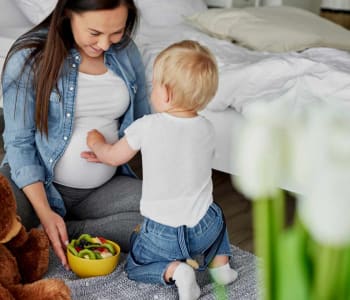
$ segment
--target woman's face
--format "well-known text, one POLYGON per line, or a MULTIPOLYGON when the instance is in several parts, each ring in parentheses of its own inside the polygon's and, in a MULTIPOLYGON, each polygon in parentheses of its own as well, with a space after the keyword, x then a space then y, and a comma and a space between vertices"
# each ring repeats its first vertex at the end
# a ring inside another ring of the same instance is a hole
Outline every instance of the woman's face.
POLYGON ((104 52, 108 50, 111 45, 118 42, 122 39, 125 30, 128 13, 128 8, 124 5, 120 5, 119 7, 112 9, 91 11, 80 13, 71 12, 69 13, 72 31, 75 42, 82 56, 87 56, 91 58, 96 58, 101 56, 104 52))

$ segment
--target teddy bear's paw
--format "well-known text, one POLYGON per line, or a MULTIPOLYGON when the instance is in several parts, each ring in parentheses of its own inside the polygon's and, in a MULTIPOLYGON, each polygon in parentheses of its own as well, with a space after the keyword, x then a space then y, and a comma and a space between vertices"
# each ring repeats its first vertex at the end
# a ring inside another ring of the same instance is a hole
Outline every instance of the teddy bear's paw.
POLYGON ((8 289, 7 289, 1 285, 1 282, 0 284, 0 299, 3 300, 15 300, 15 299, 11 294, 8 289))
POLYGON ((70 290, 63 280, 57 279, 43 279, 33 283, 24 285, 22 290, 20 299, 51 300, 53 299, 58 300, 71 300, 71 295, 70 290))
POLYGON ((45 233, 41 230, 36 229, 32 229, 28 235, 28 239, 24 245, 20 248, 16 249, 16 256, 18 263, 22 276, 23 282, 28 283, 36 281, 42 278, 43 275, 47 272, 49 260, 49 242, 47 237, 45 233))

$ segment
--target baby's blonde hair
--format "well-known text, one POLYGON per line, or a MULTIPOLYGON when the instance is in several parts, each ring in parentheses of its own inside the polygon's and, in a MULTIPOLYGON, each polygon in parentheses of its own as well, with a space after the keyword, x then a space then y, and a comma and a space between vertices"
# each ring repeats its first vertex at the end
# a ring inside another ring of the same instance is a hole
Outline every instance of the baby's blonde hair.
POLYGON ((218 70, 215 58, 207 48, 195 41, 189 40, 185 40, 180 42, 173 44, 162 51, 155 60, 153 71, 153 80, 158 83, 166 87, 170 95, 173 106, 182 108, 188 110, 198 111, 204 109, 216 93, 218 85, 218 70))

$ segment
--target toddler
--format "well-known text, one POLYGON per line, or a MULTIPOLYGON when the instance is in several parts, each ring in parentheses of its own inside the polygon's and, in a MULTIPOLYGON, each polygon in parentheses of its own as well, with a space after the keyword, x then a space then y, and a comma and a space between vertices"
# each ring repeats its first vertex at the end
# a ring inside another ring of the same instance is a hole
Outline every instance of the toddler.
POLYGON ((142 196, 140 204, 141 213, 144 217, 144 221, 139 231, 133 233, 131 250, 127 258, 126 271, 130 279, 150 283, 176 284, 180 300, 197 299, 200 295, 200 290, 195 277, 194 267, 203 270, 208 266, 210 274, 214 281, 220 284, 233 283, 238 273, 229 266, 229 259, 232 255, 222 211, 213 201, 212 192, 211 168, 214 151, 214 130, 210 122, 198 114, 215 95, 218 84, 218 72, 216 62, 210 51, 197 42, 187 40, 169 46, 158 55, 154 63, 153 78, 153 87, 151 97, 153 108, 157 113, 145 116, 131 124, 125 131, 125 136, 115 144, 108 144, 100 133, 95 130, 88 133, 87 143, 92 152, 83 152, 82 157, 92 162, 101 162, 113 165, 119 165, 129 161, 140 149, 142 156, 143 178, 142 196))

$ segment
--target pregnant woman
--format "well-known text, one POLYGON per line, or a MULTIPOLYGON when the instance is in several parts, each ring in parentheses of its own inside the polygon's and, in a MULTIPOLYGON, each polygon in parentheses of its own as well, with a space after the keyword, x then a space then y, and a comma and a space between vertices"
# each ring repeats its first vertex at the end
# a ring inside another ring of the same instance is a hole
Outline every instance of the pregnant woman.
POLYGON ((85 142, 86 133, 94 127, 102 131, 110 142, 114 142, 124 135, 124 129, 136 119, 150 112, 146 94, 144 69, 139 52, 131 38, 139 16, 133 0, 59 0, 53 12, 37 26, 19 38, 10 49, 4 67, 2 79, 5 125, 4 138, 6 154, 0 170, 0 175, 10 179, 17 201, 18 213, 27 229, 42 225, 50 240, 54 250, 64 266, 68 269, 65 250, 68 240, 84 232, 105 237, 117 241, 124 251, 128 251, 130 235, 135 225, 143 221, 138 211, 141 192, 141 181, 135 178, 130 168, 126 164, 117 168, 98 164, 90 164, 80 157, 81 152, 88 149, 85 142))

